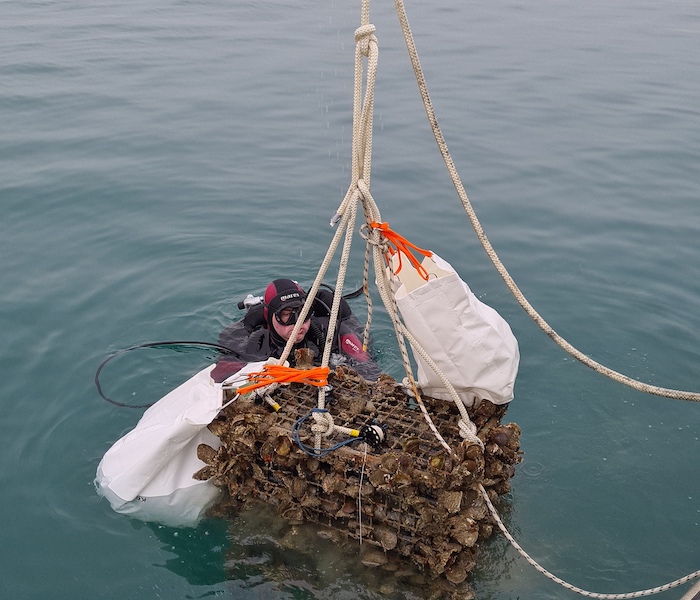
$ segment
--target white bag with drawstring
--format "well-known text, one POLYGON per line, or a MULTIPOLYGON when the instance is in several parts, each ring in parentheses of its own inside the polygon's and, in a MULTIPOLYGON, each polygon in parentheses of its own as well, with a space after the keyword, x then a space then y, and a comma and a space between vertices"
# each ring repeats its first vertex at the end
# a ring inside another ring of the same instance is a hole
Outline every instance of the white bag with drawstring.
MULTIPOLYGON (((519 363, 518 343, 508 324, 496 311, 479 300, 451 266, 434 252, 431 257, 425 257, 421 264, 430 277, 426 282, 408 260, 403 260, 398 274, 393 274, 399 266, 397 253, 392 258, 392 268, 389 272, 395 298, 406 327, 448 379, 465 405, 470 406, 484 398, 496 404, 505 404, 511 401, 519 363)), ((414 355, 417 365, 417 383, 426 395, 441 399, 452 400, 451 396, 444 384, 414 348, 414 355)))
POLYGON ((221 441, 206 428, 222 410, 223 384, 238 387, 246 382, 250 373, 261 371, 265 362, 248 363, 221 383, 215 382, 211 375, 216 365, 210 365, 169 393, 145 411, 135 428, 113 444, 102 459, 98 467, 95 482, 98 493, 107 498, 114 510, 144 521, 153 521, 175 527, 193 527, 199 522, 206 510, 219 498, 221 491, 210 481, 193 480, 193 475, 206 464, 197 457, 197 446, 204 443, 218 450, 221 441))

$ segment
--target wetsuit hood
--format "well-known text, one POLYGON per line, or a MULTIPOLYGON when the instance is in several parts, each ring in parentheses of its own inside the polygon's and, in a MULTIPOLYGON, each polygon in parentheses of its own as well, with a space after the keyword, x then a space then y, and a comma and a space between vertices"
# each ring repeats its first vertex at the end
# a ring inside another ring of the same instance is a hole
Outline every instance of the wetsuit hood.
POLYGON ((295 282, 289 279, 280 278, 273 281, 267 286, 264 296, 264 316, 270 330, 274 333, 274 328, 271 326, 273 315, 284 308, 297 308, 302 307, 306 298, 306 294, 300 286, 295 282))

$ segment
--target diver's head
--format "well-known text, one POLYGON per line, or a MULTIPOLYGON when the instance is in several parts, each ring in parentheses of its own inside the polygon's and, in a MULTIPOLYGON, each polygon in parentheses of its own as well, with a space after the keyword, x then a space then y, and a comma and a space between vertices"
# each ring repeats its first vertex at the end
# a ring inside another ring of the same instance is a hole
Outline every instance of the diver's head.
MULTIPOLYGON (((284 340, 288 340, 298 319, 307 295, 297 283, 289 279, 280 278, 273 281, 267 286, 264 296, 264 316, 269 328, 274 331, 284 340)), ((296 343, 302 342, 309 328, 309 314, 301 326, 297 336, 296 343)))

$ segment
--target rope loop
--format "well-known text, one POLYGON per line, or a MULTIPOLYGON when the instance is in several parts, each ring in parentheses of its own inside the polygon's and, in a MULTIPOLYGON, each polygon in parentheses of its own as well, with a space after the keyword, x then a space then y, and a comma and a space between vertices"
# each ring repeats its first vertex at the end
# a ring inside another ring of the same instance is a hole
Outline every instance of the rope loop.
POLYGON ((378 43, 375 35, 376 27, 372 24, 365 24, 356 29, 354 37, 356 43, 360 51, 363 56, 369 56, 370 42, 378 43))
POLYGON ((378 223, 374 221, 368 224, 371 228, 379 230, 382 237, 386 239, 389 245, 388 253, 385 251, 385 259, 388 265, 389 261, 388 255, 398 254, 399 265, 395 272, 396 275, 402 270, 402 262, 401 255, 404 254, 423 280, 428 281, 430 275, 410 250, 413 250, 426 257, 431 257, 433 252, 420 248, 390 228, 387 222, 378 223))
POLYGON ((391 255, 394 251, 390 246, 388 240, 382 236, 372 236, 369 231, 369 225, 366 223, 361 225, 358 232, 361 238, 365 240, 369 245, 375 247, 384 255, 391 255))
POLYGON ((334 433, 335 429, 334 421, 331 413, 324 409, 319 409, 317 408, 312 410, 312 416, 314 420, 314 423, 311 427, 312 432, 328 437, 334 433))
POLYGON ((459 430, 461 437, 469 441, 482 447, 483 449, 483 443, 477 435, 477 429, 475 424, 469 420, 460 419, 458 422, 459 430))

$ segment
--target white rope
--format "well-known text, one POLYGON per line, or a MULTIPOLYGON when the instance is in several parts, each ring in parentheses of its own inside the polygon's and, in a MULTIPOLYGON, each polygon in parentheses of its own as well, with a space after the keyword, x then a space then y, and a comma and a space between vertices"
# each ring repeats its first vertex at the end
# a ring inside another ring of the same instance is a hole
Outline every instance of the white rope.
MULTIPOLYGON (((414 351, 420 355, 440 379, 458 408, 461 418, 460 434, 472 443, 476 444, 483 448, 483 443, 476 434, 476 427, 472 424, 462 400, 447 377, 402 322, 397 304, 391 289, 391 283, 387 270, 384 266, 384 258, 387 248, 380 231, 367 226, 368 231, 365 235, 368 243, 374 247, 374 263, 377 286, 381 297, 394 326, 406 374, 413 387, 418 402, 422 412, 431 430, 443 446, 451 452, 452 450, 439 433, 420 398, 413 376, 404 339, 408 339, 414 351)), ((375 208, 376 204, 369 189, 364 180, 358 180, 358 186, 364 203, 375 208)), ((379 212, 370 207, 369 213, 374 214, 379 212)))
POLYGON ((224 409, 230 405, 237 400, 240 396, 240 395, 238 392, 232 399, 222 405, 220 409, 219 408, 220 411, 224 409))
MULTIPOLYGON (((384 253, 381 248, 381 242, 379 232, 375 229, 371 229, 367 239, 373 246, 374 265, 377 287, 383 302, 392 321, 407 377, 412 387, 415 398, 427 424, 438 441, 450 454, 455 453, 439 432, 431 418, 422 400, 414 379, 405 343, 405 335, 407 331, 400 319, 394 296, 390 291, 388 279, 383 263, 384 253)), ((367 190, 366 202, 373 202, 371 195, 367 190)))
MULTIPOLYGON (((637 390, 652 394, 681 400, 700 401, 700 393, 664 388, 643 383, 628 377, 598 363, 578 350, 553 330, 526 299, 500 260, 485 234, 465 191, 456 169, 437 121, 430 99, 406 13, 403 0, 394 0, 398 16, 427 116, 437 143, 457 192, 479 240, 496 268, 519 303, 544 332, 566 351, 582 363, 596 371, 637 390)), ((574 586, 549 572, 541 566, 524 551, 506 529, 484 488, 480 484, 480 490, 494 519, 503 533, 513 546, 532 566, 552 580, 566 588, 588 597, 604 600, 623 600, 642 597, 662 592, 700 577, 700 570, 668 584, 651 589, 624 594, 602 594, 590 592, 574 586)), ((460 430, 467 425, 460 422, 460 430)))
MULTIPOLYGON (((336 233, 336 238, 342 230, 345 234, 345 240, 342 251, 322 362, 322 366, 328 366, 330 358, 345 277, 348 265, 359 199, 359 193, 356 182, 363 176, 370 178, 374 91, 378 61, 378 47, 374 25, 369 24, 369 0, 363 0, 361 25, 355 32, 356 49, 355 54, 355 70, 353 116, 352 171, 351 183, 343 201, 331 221, 332 225, 342 218, 342 225, 336 233), (362 93, 363 83, 363 57, 367 57, 367 80, 364 97, 362 93)), ((325 408, 325 388, 319 388, 317 406, 321 409, 325 408)), ((316 450, 320 449, 321 435, 316 432, 315 441, 316 450)))
POLYGON ((500 518, 487 493, 483 486, 479 483, 479 490, 487 505, 491 515, 504 535, 515 549, 538 571, 553 581, 570 590, 584 596, 601 600, 624 600, 648 596, 663 592, 681 585, 700 577, 700 570, 678 579, 672 582, 653 588, 627 593, 611 594, 591 592, 575 586, 567 582, 546 570, 527 554, 508 531, 500 518))
POLYGON ((329 437, 335 433, 340 433, 354 437, 359 437, 359 430, 334 424, 333 417, 330 412, 323 410, 325 411, 315 411, 311 413, 315 422, 311 427, 312 431, 325 437, 329 437))
POLYGON ((326 273, 339 244, 340 239, 346 228, 345 225, 350 215, 347 213, 341 217, 341 225, 337 230, 332 240, 313 284, 307 295, 305 303, 289 338, 279 360, 280 364, 284 364, 290 353, 297 335, 309 312, 315 297, 326 273))
MULTIPOLYGON (((362 0, 361 26, 355 32, 356 45, 353 112, 352 163, 351 183, 342 202, 331 220, 331 226, 343 218, 341 228, 346 229, 346 240, 343 250, 338 280, 341 287, 344 277, 351 244, 350 230, 354 223, 358 200, 362 202, 366 223, 381 221, 381 215, 370 191, 374 97, 378 59, 378 45, 374 25, 369 23, 369 0, 362 0), (364 78, 363 57, 367 58, 366 82, 364 78)), ((438 440, 448 451, 453 452, 433 423, 418 393, 413 376, 404 339, 409 334, 399 317, 393 294, 388 291, 389 284, 378 247, 381 241, 375 233, 373 240, 367 237, 363 288, 368 299, 368 322, 365 328, 363 344, 367 344, 369 322, 371 318, 371 303, 367 286, 370 243, 374 243, 374 267, 380 294, 394 325, 406 372, 413 384, 418 403, 427 422, 438 440)), ((484 447, 476 434, 476 428, 466 424, 471 424, 466 408, 451 384, 412 336, 408 339, 416 346, 444 383, 446 388, 450 390, 462 417, 463 425, 459 428, 465 438, 484 447)), ((325 408, 325 391, 320 388, 318 407, 325 408)), ((323 365, 328 364, 326 355, 330 353, 330 344, 326 344, 323 365)), ((337 286, 333 309, 340 300, 338 290, 343 288, 337 286)), ((321 442, 321 436, 317 432, 315 441, 318 450, 321 442)), ((331 326, 336 324, 332 313, 331 326)))
POLYGON ((665 388, 644 383, 624 375, 597 362, 577 349, 554 330, 534 308, 525 297, 499 258, 487 237, 470 202, 448 149, 436 117, 429 95, 403 2, 403 0, 394 0, 395 6, 428 120, 454 186, 478 238, 491 261, 520 305, 542 330, 565 351, 591 369, 625 385, 642 392, 676 399, 700 402, 700 393, 665 388))
POLYGON ((698 600, 700 597, 700 580, 693 585, 691 589, 687 590, 681 599, 682 600, 698 600))
POLYGON ((359 544, 361 547, 363 541, 362 536, 363 536, 362 525, 362 489, 364 477, 366 463, 368 443, 364 443, 364 447, 363 460, 360 477, 359 483, 358 500, 357 502, 358 506, 358 514, 359 536, 359 544))
POLYGON ((474 423, 470 420, 465 421, 464 419, 460 419, 458 423, 460 433, 461 437, 474 443, 481 443, 480 444, 483 449, 483 442, 478 438, 477 433, 477 429, 474 423), (476 442, 473 441, 477 440, 476 442))
MULTIPOLYGON (((334 296, 321 366, 327 367, 329 363, 345 277, 348 266, 353 233, 360 194, 356 182, 363 176, 368 179, 370 175, 374 92, 378 59, 378 48, 374 26, 369 24, 369 0, 363 0, 361 25, 355 33, 356 46, 353 121, 352 176, 350 186, 340 206, 331 220, 331 226, 340 223, 305 302, 299 317, 281 355, 281 361, 286 360, 290 353, 299 330, 306 317, 340 242, 341 236, 345 236, 335 288, 334 296), (367 82, 363 102, 363 57, 367 57, 367 82)), ((325 400, 326 388, 319 388, 317 407, 325 410, 325 400)), ((316 450, 320 449, 322 434, 316 430, 315 441, 316 450)))
POLYGON ((328 437, 333 434, 335 429, 333 417, 329 412, 313 412, 312 416, 315 422, 311 427, 312 431, 317 435, 321 435, 328 437))

